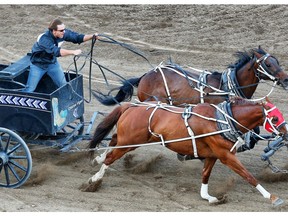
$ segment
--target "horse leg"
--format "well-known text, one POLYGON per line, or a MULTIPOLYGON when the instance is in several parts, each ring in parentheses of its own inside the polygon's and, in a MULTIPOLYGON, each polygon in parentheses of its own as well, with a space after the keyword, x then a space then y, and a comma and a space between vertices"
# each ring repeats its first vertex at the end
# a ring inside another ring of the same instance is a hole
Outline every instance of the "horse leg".
MULTIPOLYGON (((107 154, 113 150, 111 149, 107 148, 109 149, 107 149, 101 154, 92 160, 91 165, 94 166, 99 165, 97 164, 102 164, 106 158, 107 154)), ((115 146, 117 143, 117 135, 116 133, 114 134, 113 135, 109 144, 109 146, 115 146)))
POLYGON ((90 178, 89 179, 89 184, 95 182, 96 182, 102 179, 105 173, 105 170, 110 166, 108 166, 104 164, 103 164, 100 169, 95 175, 90 178))
POLYGON ((101 156, 98 156, 92 160, 91 165, 94 166, 99 165, 97 164, 102 164, 106 158, 107 154, 111 151, 111 149, 107 149, 101 154, 99 155, 101 156))
POLYGON ((209 195, 208 190, 208 183, 209 179, 213 166, 214 166, 217 159, 215 158, 206 158, 204 163, 204 167, 202 173, 202 181, 201 190, 200 194, 202 198, 208 200, 209 204, 216 203, 220 201, 215 197, 209 195))
POLYGON ((102 179, 105 173, 105 171, 109 166, 111 164, 116 160, 120 158, 126 153, 136 148, 127 148, 125 149, 114 149, 106 155, 106 157, 99 171, 93 176, 89 179, 89 183, 97 182, 98 181, 102 179))
POLYGON ((271 202, 273 206, 277 206, 283 203, 283 200, 265 190, 258 182, 254 176, 248 171, 234 154, 229 154, 225 153, 226 156, 225 159, 223 158, 220 159, 222 163, 229 167, 230 168, 235 172, 245 179, 249 183, 253 186, 261 193, 264 198, 270 199, 271 202))
MULTIPOLYGON (((89 183, 95 182, 99 180, 104 176, 105 172, 105 171, 108 167, 108 165, 104 164, 103 164, 100 169, 95 175, 90 178, 89 179, 89 183)), ((107 148, 100 156, 98 156, 92 160, 92 165, 97 164, 95 163, 101 164, 105 161, 109 152, 113 151, 113 149, 111 149, 107 148)), ((109 146, 115 146, 117 143, 117 133, 115 133, 114 135, 113 133, 111 140, 109 144, 109 146)))

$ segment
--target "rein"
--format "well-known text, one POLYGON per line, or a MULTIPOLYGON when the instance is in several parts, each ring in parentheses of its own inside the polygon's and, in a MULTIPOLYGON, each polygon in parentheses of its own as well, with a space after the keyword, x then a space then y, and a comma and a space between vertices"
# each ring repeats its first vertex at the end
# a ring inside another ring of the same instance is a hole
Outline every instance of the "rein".
POLYGON ((101 42, 113 44, 119 45, 124 48, 141 57, 146 60, 151 67, 154 68, 154 67, 150 62, 139 50, 134 47, 123 42, 120 42, 104 34, 98 34, 99 37, 102 37, 108 39, 108 40, 97 39, 101 42))
MULTIPOLYGON (((79 72, 81 72, 86 64, 86 61, 89 60, 89 92, 90 92, 88 100, 84 98, 84 99, 87 103, 91 103, 92 86, 91 82, 92 78, 92 66, 93 64, 97 65, 101 72, 105 82, 108 87, 109 83, 105 74, 104 71, 105 70, 125 81, 127 81, 127 79, 115 72, 104 66, 100 64, 94 59, 93 58, 93 52, 96 41, 96 36, 93 36, 90 51, 86 54, 82 54, 75 56, 74 55, 73 62, 67 68, 68 73, 69 72, 75 72, 77 76, 79 72), (78 68, 77 61, 82 57, 84 57, 84 63, 79 67, 78 68), (70 69, 70 68, 73 64, 74 65, 74 69, 70 69)), ((99 38, 100 37, 106 38, 106 40, 98 39, 98 41, 105 43, 107 43, 119 45, 124 48, 145 59, 152 68, 154 68, 154 67, 144 55, 138 50, 132 46, 122 42, 120 42, 104 34, 98 34, 99 38)), ((72 90, 73 92, 78 95, 73 89, 72 90)), ((81 96, 79 95, 79 97, 83 97, 81 96)))
MULTIPOLYGON (((100 150, 115 149, 123 148, 140 147, 145 146, 160 145, 160 144, 164 146, 167 144, 169 144, 175 142, 179 142, 193 139, 190 137, 184 137, 186 138, 182 138, 170 140, 166 140, 157 142, 145 143, 132 145, 116 146, 98 147, 92 148, 87 151, 92 151, 96 150, 96 151, 100 150)), ((222 133, 227 131, 229 130, 224 130, 222 131, 217 131, 209 133, 209 135, 207 134, 203 134, 194 136, 194 139, 201 138, 207 136, 218 135, 216 134, 222 133)))

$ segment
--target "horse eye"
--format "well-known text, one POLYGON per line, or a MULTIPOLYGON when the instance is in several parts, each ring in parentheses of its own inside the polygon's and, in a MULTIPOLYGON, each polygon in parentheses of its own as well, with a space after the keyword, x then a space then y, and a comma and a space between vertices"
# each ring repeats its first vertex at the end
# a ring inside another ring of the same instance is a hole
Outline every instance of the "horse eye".
POLYGON ((267 67, 271 67, 271 65, 270 64, 266 64, 267 67))
POLYGON ((271 120, 273 124, 276 124, 278 121, 279 120, 277 116, 273 116, 272 120, 271 120))

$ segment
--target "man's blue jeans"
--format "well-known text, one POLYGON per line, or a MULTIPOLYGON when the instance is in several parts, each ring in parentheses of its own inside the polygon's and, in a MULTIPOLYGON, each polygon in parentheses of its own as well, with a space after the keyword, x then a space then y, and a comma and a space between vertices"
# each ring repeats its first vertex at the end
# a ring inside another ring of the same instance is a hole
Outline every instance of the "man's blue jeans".
POLYGON ((47 73, 51 78, 55 84, 59 87, 65 85, 67 82, 63 71, 59 63, 57 62, 54 64, 50 64, 47 69, 43 69, 31 63, 30 64, 30 70, 29 75, 26 86, 25 92, 33 92, 36 88, 39 82, 45 73, 47 72, 47 73))

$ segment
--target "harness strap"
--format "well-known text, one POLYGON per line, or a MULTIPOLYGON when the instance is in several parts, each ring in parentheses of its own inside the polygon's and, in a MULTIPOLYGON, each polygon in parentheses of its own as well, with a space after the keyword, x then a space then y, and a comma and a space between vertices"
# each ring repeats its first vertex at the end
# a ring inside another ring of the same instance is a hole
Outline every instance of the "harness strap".
MULTIPOLYGON (((234 125, 235 123, 242 127, 246 129, 260 138, 260 139, 265 140, 265 139, 242 125, 226 112, 227 108, 223 109, 224 105, 223 107, 222 103, 225 104, 228 102, 221 102, 222 108, 218 107, 220 105, 209 104, 212 106, 220 113, 222 113, 225 118, 225 120, 210 118, 200 115, 192 111, 192 106, 186 107, 184 112, 178 112, 168 109, 169 105, 159 102, 156 104, 151 104, 143 102, 139 104, 134 103, 133 105, 138 106, 146 106, 147 109, 154 108, 149 117, 148 129, 151 134, 161 139, 161 142, 155 142, 155 144, 161 144, 165 147, 169 143, 174 142, 174 141, 165 141, 162 135, 156 133, 151 130, 151 122, 153 117, 155 113, 158 108, 163 109, 170 112, 182 114, 182 116, 184 119, 184 123, 187 129, 188 133, 190 137, 178 139, 175 140, 175 142, 187 140, 191 139, 195 158, 198 158, 196 139, 202 137, 210 136, 216 134, 220 134, 231 133, 235 135, 235 141, 229 140, 235 143, 230 150, 232 152, 236 146, 240 143, 245 143, 241 136, 241 132, 236 130, 234 125), (193 131, 189 125, 188 122, 189 117, 191 117, 191 114, 195 115, 207 120, 227 125, 226 129, 221 128, 220 127, 218 131, 205 134, 197 135, 194 134, 193 131)), ((146 144, 149 145, 151 144, 146 144)))
MULTIPOLYGON (((172 66, 164 66, 162 61, 154 70, 156 73, 158 69, 162 75, 164 82, 166 92, 169 98, 169 104, 172 105, 172 100, 167 84, 166 79, 162 70, 163 69, 168 69, 183 77, 184 77, 190 81, 196 82, 198 86, 199 86, 200 81, 199 80, 187 75, 188 74, 184 74, 178 71, 172 66)), ((203 86, 211 89, 216 92, 213 92, 209 93, 209 95, 230 95, 231 93, 232 92, 227 92, 209 85, 205 82, 201 81, 201 85, 203 85, 203 86)), ((200 94, 201 90, 198 88, 200 87, 193 86, 192 86, 194 90, 199 92, 200 94)), ((211 74, 211 73, 205 70, 202 70, 202 72, 208 75, 211 74)), ((207 92, 206 94, 203 90, 202 94, 207 96, 207 92)))
POLYGON ((167 83, 166 78, 162 70, 162 61, 159 66, 156 67, 154 71, 156 72, 157 70, 157 68, 160 72, 162 76, 166 92, 168 97, 169 103, 171 105, 173 105, 172 100, 169 89, 167 83))
MULTIPOLYGON (((162 145, 165 147, 165 141, 162 135, 163 134, 154 133, 151 129, 151 121, 157 109, 160 108, 161 104, 159 103, 156 105, 155 106, 149 117, 148 129, 151 134, 156 137, 159 137, 161 140, 162 145)), ((146 108, 149 109, 149 108, 150 107, 146 108)))
POLYGON ((239 84, 236 76, 236 72, 235 69, 233 70, 230 68, 228 68, 228 70, 222 73, 223 86, 224 90, 224 91, 231 92, 236 96, 239 96, 243 98, 247 98, 246 97, 241 90, 241 88, 239 88, 239 84))
POLYGON ((196 144, 195 135, 193 131, 189 125, 188 122, 188 120, 191 116, 191 108, 193 107, 189 106, 187 107, 186 107, 182 116, 184 116, 184 123, 187 129, 189 135, 190 135, 192 142, 193 150, 195 159, 196 158, 198 158, 197 148, 196 144))
POLYGON ((237 137, 237 140, 230 150, 231 153, 234 149, 235 149, 238 144, 242 145, 246 142, 240 137, 241 136, 237 137))
POLYGON ((207 77, 208 73, 205 72, 207 71, 203 71, 200 75, 199 77, 199 81, 197 86, 200 90, 200 102, 203 103, 204 103, 204 93, 207 94, 204 92, 204 88, 207 86, 202 85, 207 83, 207 77))

